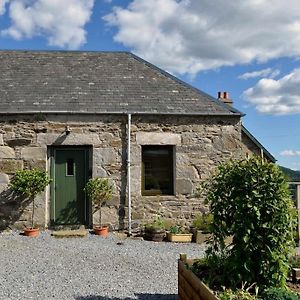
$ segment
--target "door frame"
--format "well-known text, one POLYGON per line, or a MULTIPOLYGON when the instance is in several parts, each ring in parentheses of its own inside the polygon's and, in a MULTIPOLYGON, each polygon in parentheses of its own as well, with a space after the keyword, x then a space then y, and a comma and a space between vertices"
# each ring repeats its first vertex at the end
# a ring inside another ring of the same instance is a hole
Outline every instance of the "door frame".
MULTIPOLYGON (((55 159, 57 150, 70 150, 75 151, 77 150, 84 151, 85 155, 86 172, 85 173, 85 181, 87 181, 91 178, 92 174, 92 146, 64 146, 66 145, 60 146, 48 146, 48 150, 50 161, 50 176, 52 180, 50 184, 50 226, 55 226, 55 212, 55 192, 54 188, 55 182, 55 159)), ((87 197, 85 193, 85 200, 84 198, 85 206, 85 221, 83 225, 91 227, 92 223, 92 208, 91 201, 87 197)))

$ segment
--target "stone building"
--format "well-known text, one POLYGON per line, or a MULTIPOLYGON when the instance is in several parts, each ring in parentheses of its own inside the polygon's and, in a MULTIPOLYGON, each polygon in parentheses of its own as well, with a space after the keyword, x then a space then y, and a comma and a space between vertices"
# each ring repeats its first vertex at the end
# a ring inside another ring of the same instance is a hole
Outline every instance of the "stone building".
POLYGON ((52 225, 81 224, 91 226, 93 222, 93 209, 83 190, 87 179, 93 177, 107 177, 114 186, 114 195, 104 208, 104 222, 110 224, 113 229, 135 228, 159 215, 166 219, 176 220, 183 225, 189 224, 194 217, 205 210, 202 200, 194 197, 194 193, 200 181, 206 179, 218 164, 232 158, 243 157, 250 153, 264 154, 269 160, 275 160, 241 124, 242 113, 232 107, 227 93, 220 93, 217 100, 130 53, 120 52, 60 52, 0 51, 0 227, 22 227, 29 219, 28 203, 17 200, 8 188, 8 183, 16 171, 23 168, 40 168, 48 171, 52 179, 51 185, 36 201, 36 224, 43 227, 52 225))

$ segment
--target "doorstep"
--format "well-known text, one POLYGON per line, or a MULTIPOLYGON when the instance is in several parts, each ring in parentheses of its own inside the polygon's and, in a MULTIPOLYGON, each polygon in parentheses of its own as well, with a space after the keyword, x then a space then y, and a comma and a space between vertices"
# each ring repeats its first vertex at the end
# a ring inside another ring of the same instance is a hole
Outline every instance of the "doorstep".
POLYGON ((60 238, 77 237, 85 237, 88 233, 89 232, 85 229, 78 229, 74 230, 64 230, 52 231, 51 235, 55 237, 56 238, 60 238))

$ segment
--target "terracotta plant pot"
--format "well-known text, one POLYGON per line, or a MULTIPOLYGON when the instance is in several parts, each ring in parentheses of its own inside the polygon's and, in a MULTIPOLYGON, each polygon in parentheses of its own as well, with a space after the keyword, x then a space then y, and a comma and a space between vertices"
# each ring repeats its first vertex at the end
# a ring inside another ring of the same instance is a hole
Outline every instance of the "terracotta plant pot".
POLYGON ((108 228, 107 226, 99 227, 101 226, 96 226, 95 228, 94 226, 94 231, 95 235, 97 235, 105 237, 108 235, 108 228))
POLYGON ((24 233, 25 236, 32 237, 37 237, 39 234, 39 228, 25 228, 23 233, 24 233))

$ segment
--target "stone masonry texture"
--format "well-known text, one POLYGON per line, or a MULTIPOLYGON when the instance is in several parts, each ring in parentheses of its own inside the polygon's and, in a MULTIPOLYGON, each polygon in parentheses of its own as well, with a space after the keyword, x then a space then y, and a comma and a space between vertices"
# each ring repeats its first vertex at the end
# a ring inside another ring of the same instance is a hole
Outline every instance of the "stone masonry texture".
MULTIPOLYGON (((195 197, 195 192, 200 182, 208 178, 218 164, 232 158, 237 158, 245 155, 245 148, 242 143, 240 116, 187 116, 133 115, 131 130, 131 153, 132 211, 133 229, 138 229, 142 225, 154 219, 157 215, 161 215, 166 221, 186 226, 190 225, 196 215, 208 211, 202 199, 195 197), (141 196, 141 147, 146 144, 151 145, 173 145, 175 150, 174 162, 175 178, 175 194, 168 196, 141 196)), ((8 186, 9 181, 18 169, 35 167, 49 170, 49 147, 53 146, 88 145, 92 150, 92 176, 109 178, 114 187, 114 196, 103 208, 103 222, 109 224, 112 229, 123 229, 127 227, 127 172, 126 168, 127 160, 127 115, 81 115, 30 114, 18 115, 0 116, 0 228, 15 227, 21 228, 29 223, 30 204, 25 201, 21 203, 11 195, 8 186), (70 127, 71 131, 69 135, 64 134, 66 125, 70 127)), ((49 224, 49 216, 51 196, 49 190, 37 198, 35 220, 36 224, 42 227, 49 224)), ((94 218, 95 223, 98 217, 96 212, 94 218)))

